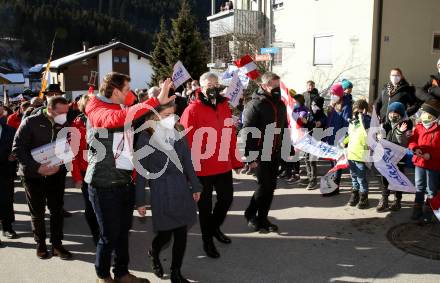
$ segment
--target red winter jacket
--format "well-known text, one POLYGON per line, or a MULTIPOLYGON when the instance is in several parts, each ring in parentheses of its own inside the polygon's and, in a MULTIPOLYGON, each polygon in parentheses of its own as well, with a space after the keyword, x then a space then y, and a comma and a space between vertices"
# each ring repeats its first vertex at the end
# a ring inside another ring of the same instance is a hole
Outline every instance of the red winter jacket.
MULTIPOLYGON (((126 122, 126 118, 130 117, 127 121, 132 121, 138 119, 152 109, 159 106, 159 102, 157 98, 153 98, 141 103, 122 109, 119 104, 107 103, 101 100, 96 97, 92 97, 87 104, 86 110, 86 114, 89 121, 94 128, 104 128, 111 129, 120 128, 124 127, 124 123, 126 122)), ((106 100, 105 98, 102 99, 106 100)))
POLYGON ((80 139, 74 142, 79 143, 80 144, 73 144, 74 143, 73 139, 72 142, 73 148, 77 147, 79 149, 75 158, 72 162, 73 169, 72 170, 72 177, 75 183, 83 181, 83 176, 87 170, 88 162, 83 158, 85 157, 87 158, 86 152, 87 148, 86 133, 86 117, 82 114, 73 121, 72 126, 79 130, 80 135, 80 139))
POLYGON ((420 149, 424 153, 428 153, 432 156, 428 161, 415 155, 413 157, 413 162, 415 166, 436 171, 440 171, 440 126, 437 124, 426 130, 423 125, 420 123, 416 125, 413 134, 410 138, 408 147, 412 150, 420 149))
POLYGON ((20 126, 22 118, 22 116, 19 111, 17 111, 10 115, 7 119, 7 125, 16 129, 20 126))
POLYGON ((195 169, 198 176, 207 176, 225 173, 233 169, 242 168, 244 164, 237 158, 238 154, 236 145, 237 139, 235 126, 233 126, 231 109, 230 111, 228 100, 222 97, 217 98, 217 104, 215 107, 211 105, 205 100, 203 95, 198 90, 198 98, 194 101, 186 108, 181 117, 180 122, 186 129, 193 127, 186 136, 192 151, 192 158, 195 169), (207 144, 208 138, 208 134, 203 130, 205 134, 200 137, 200 131, 195 135, 197 130, 204 127, 213 129, 216 133, 216 138, 213 143, 207 144), (211 152, 214 153, 207 157, 202 157, 205 152, 211 152), (231 122, 225 125, 225 119, 230 119, 231 122), (225 133, 222 141, 222 132, 225 133))

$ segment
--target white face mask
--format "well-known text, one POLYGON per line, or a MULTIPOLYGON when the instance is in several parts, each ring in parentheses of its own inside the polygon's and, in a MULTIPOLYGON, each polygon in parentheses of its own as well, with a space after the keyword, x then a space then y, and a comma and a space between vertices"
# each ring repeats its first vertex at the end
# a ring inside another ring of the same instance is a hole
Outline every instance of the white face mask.
POLYGON ((401 76, 397 75, 391 75, 390 77, 390 81, 391 81, 393 85, 397 85, 401 80, 401 76))
POLYGON ((65 112, 64 114, 60 114, 56 116, 55 115, 54 122, 60 125, 62 125, 66 123, 67 121, 67 115, 65 112))
POLYGON ((3 116, 7 117, 8 115, 8 113, 5 109, 3 112, 3 116))
POLYGON ((167 117, 160 120, 159 122, 162 127, 168 129, 173 129, 175 125, 176 121, 174 115, 171 115, 167 117))
POLYGON ((331 97, 330 98, 332 103, 336 103, 340 101, 340 97, 336 95, 331 95, 331 97))
POLYGON ((197 86, 193 86, 191 87, 193 91, 197 90, 199 88, 197 86))
POLYGON ((318 106, 314 105, 312 105, 311 108, 312 108, 312 112, 315 113, 319 111, 320 109, 318 106))

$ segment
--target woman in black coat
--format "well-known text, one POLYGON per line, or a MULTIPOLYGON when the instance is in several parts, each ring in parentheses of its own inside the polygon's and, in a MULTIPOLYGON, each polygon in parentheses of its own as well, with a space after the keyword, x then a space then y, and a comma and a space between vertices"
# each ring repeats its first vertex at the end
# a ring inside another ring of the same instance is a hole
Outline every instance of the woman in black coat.
POLYGON ((152 267, 156 276, 163 278, 163 269, 161 265, 159 255, 164 246, 174 237, 173 251, 171 269, 171 282, 188 282, 180 273, 185 250, 188 230, 197 220, 197 208, 196 203, 199 199, 202 188, 193 167, 190 150, 185 137, 180 137, 180 132, 175 129, 184 130, 180 125, 176 125, 175 103, 160 106, 147 119, 147 129, 141 132, 138 139, 134 156, 135 166, 137 172, 136 193, 136 204, 140 215, 145 216, 146 210, 145 189, 147 185, 147 178, 150 189, 150 201, 152 213, 153 229, 156 234, 149 254, 152 259, 152 267))
POLYGON ((414 87, 409 85, 404 76, 402 72, 399 68, 393 68, 390 73, 390 78, 389 82, 385 85, 382 91, 375 102, 375 107, 378 114, 382 123, 385 123, 387 119, 387 110, 389 105, 394 102, 398 102, 402 103, 405 107, 406 113, 410 116, 416 113, 419 107, 417 100, 415 96, 415 91, 414 87))

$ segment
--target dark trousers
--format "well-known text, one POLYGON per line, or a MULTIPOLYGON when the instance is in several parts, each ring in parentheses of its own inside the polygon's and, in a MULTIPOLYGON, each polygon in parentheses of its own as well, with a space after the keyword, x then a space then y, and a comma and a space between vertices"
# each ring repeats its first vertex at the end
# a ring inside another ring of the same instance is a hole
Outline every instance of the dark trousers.
POLYGON ((277 169, 279 165, 279 158, 272 158, 272 161, 260 161, 257 168, 256 172, 258 187, 254 193, 252 197, 249 205, 246 210, 245 214, 247 218, 251 218, 257 216, 258 221, 262 221, 266 220, 270 209, 273 198, 274 192, 276 188, 277 184, 277 169))
POLYGON ((159 231, 154 238, 152 244, 152 250, 153 256, 158 257, 160 253, 164 246, 170 242, 173 235, 174 241, 172 251, 172 257, 171 270, 178 270, 181 268, 186 248, 187 238, 187 226, 183 226, 181 227, 170 230, 164 231, 159 231))
POLYGON ((0 217, 3 231, 8 231, 12 230, 12 223, 14 222, 15 218, 14 210, 13 206, 14 200, 14 176, 8 175, 6 174, 4 175, 0 173, 0 217))
POLYGON ((198 203, 199 213, 199 218, 203 240, 208 241, 212 239, 213 232, 221 226, 225 219, 228 211, 232 203, 233 197, 233 186, 232 171, 226 172, 226 173, 208 176, 200 176, 199 179, 203 187, 200 199, 198 203), (212 205, 212 196, 214 188, 217 195, 217 200, 213 210, 212 205))
MULTIPOLYGON (((389 183, 385 177, 381 177, 382 183, 382 188, 381 186, 382 192, 382 196, 385 197, 389 197, 389 196, 391 192, 388 188, 389 183)), ((395 195, 396 199, 401 200, 402 198, 402 192, 400 191, 395 191, 395 195)), ((405 172, 404 171, 405 164, 401 163, 398 163, 398 168, 401 172, 405 172)))
POLYGON ((46 239, 45 218, 45 211, 46 203, 50 213, 50 241, 54 246, 61 245, 63 237, 63 203, 66 173, 64 171, 44 178, 37 178, 33 179, 24 177, 22 180, 25 188, 27 201, 31 215, 32 227, 35 241, 38 243, 44 243, 46 239))
POLYGON ((308 179, 309 182, 317 182, 317 162, 314 156, 312 156, 309 154, 305 154, 305 162, 308 179))
POLYGON ((85 207, 85 216, 86 220, 91 232, 95 246, 97 246, 97 244, 99 240, 99 227, 93 207, 89 197, 88 188, 88 184, 84 182, 83 183, 81 189, 83 195, 85 207))
POLYGON ((122 277, 128 273, 129 255, 129 249, 128 238, 133 210, 133 193, 129 185, 117 186, 110 188, 98 188, 90 186, 88 190, 89 198, 94 210, 99 227, 100 235, 97 247, 96 254, 95 267, 98 277, 102 278, 106 278, 110 276, 110 271, 113 251, 115 256, 113 274, 118 278, 122 277))

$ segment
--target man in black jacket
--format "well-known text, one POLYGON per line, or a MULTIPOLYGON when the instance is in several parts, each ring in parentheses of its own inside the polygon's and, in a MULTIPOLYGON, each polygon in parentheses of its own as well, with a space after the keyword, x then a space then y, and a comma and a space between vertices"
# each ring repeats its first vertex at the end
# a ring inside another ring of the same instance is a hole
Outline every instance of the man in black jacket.
POLYGON ((318 91, 315 87, 315 82, 311 80, 307 82, 307 90, 303 95, 305 99, 305 105, 310 111, 312 102, 320 96, 318 91))
POLYGON ((440 100, 440 59, 439 59, 436 66, 438 70, 437 74, 433 75, 430 75, 430 79, 426 82, 422 88, 417 88, 416 92, 416 96, 418 100, 425 102, 431 99, 435 99, 440 100))
MULTIPOLYGON (((4 236, 9 239, 17 238, 17 235, 13 229, 12 224, 15 219, 13 207, 14 197, 14 179, 16 175, 16 164, 15 159, 11 153, 13 140, 15 132, 15 129, 6 124, 6 117, 0 115, 0 217, 4 236)), ((3 107, 0 101, 0 113, 3 113, 3 107)))
POLYGON ((33 233, 37 246, 36 255, 41 259, 45 259, 49 257, 46 244, 45 213, 46 202, 50 213, 50 240, 52 244, 52 254, 66 260, 72 258, 72 254, 64 248, 62 244, 63 234, 63 200, 65 185, 65 180, 67 171, 65 166, 51 166, 47 164, 41 164, 34 160, 31 151, 36 148, 54 142, 58 136, 58 132, 65 126, 67 118, 67 114, 69 106, 65 98, 57 96, 48 99, 47 106, 41 113, 29 117, 22 122, 14 138, 13 153, 16 155, 24 175, 22 180, 26 193, 27 201, 31 215, 33 233))
POLYGON ((248 156, 251 151, 258 152, 258 159, 250 164, 250 168, 256 168, 258 187, 253 196, 248 207, 245 212, 245 216, 248 222, 248 225, 251 230, 265 232, 274 232, 278 230, 277 226, 269 222, 268 215, 277 183, 277 176, 279 164, 281 157, 281 150, 283 131, 287 124, 287 113, 285 104, 281 101, 280 78, 276 74, 268 72, 262 76, 262 83, 259 89, 253 94, 252 99, 248 104, 245 112, 244 127, 258 128, 261 133, 261 138, 257 139, 249 137, 246 141, 246 155, 248 156), (269 125, 273 125, 277 128, 282 130, 278 135, 269 125), (274 134, 272 142, 272 134, 274 134))

